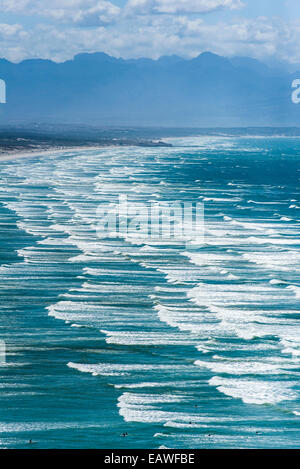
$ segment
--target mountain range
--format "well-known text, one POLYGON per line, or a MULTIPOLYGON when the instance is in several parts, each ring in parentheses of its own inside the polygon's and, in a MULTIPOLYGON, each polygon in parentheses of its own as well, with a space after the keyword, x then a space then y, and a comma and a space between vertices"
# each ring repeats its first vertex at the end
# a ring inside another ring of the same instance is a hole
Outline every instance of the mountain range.
POLYGON ((202 127, 271 126, 300 126, 300 105, 293 104, 291 100, 292 89, 291 85, 293 80, 300 77, 300 72, 291 73, 287 68, 273 68, 257 60, 245 57, 225 58, 206 51, 194 59, 185 59, 175 56, 162 57, 158 60, 144 59, 118 59, 103 53, 82 53, 63 63, 56 63, 49 60, 37 59, 26 60, 16 64, 0 58, 0 78, 5 80, 7 89, 7 104, 0 104, 0 124, 29 123, 33 122, 139 126, 198 126, 202 127))

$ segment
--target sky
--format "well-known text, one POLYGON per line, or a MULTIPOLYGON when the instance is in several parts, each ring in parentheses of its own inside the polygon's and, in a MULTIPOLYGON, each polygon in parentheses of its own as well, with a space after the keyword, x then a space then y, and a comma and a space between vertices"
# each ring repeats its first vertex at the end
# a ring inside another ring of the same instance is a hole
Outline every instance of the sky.
POLYGON ((0 57, 16 62, 30 58, 40 58, 49 59, 59 62, 72 58, 75 54, 83 52, 104 52, 115 57, 132 58, 147 57, 156 59, 161 56, 175 54, 186 58, 195 57, 205 50, 228 57, 237 56, 253 57, 265 61, 287 61, 291 63, 300 63, 300 0, 50 0, 0 0, 0 57))

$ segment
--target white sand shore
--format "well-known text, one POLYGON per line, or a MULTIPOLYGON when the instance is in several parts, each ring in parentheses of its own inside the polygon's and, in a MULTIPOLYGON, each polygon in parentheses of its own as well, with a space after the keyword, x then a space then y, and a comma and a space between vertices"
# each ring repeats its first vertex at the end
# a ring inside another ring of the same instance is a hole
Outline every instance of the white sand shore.
POLYGON ((14 151, 6 153, 0 154, 0 162, 5 161, 11 161, 15 160, 19 158, 31 158, 36 157, 43 156, 49 153, 54 154, 64 152, 76 151, 75 152, 91 150, 98 150, 110 147, 108 146, 98 146, 89 146, 67 147, 56 147, 44 149, 34 149, 30 151, 14 151))

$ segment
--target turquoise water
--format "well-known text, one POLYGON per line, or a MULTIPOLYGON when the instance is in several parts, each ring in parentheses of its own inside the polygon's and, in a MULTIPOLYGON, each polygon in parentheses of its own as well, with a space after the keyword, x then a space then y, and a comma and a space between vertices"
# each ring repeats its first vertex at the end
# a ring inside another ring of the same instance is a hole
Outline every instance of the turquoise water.
POLYGON ((196 138, 172 139, 173 148, 110 148, 77 152, 68 151, 45 156, 0 163, 0 282, 1 294, 0 338, 6 342, 6 365, 0 367, 0 448, 27 448, 31 438, 35 448, 294 448, 300 445, 299 355, 300 351, 299 300, 300 293, 299 278, 300 254, 298 201, 300 140, 284 138, 196 138), (203 202, 205 206, 205 243, 192 250, 178 239, 169 242, 115 237, 98 238, 96 208, 103 203, 116 203, 120 194, 127 195, 135 202, 190 200, 203 202))

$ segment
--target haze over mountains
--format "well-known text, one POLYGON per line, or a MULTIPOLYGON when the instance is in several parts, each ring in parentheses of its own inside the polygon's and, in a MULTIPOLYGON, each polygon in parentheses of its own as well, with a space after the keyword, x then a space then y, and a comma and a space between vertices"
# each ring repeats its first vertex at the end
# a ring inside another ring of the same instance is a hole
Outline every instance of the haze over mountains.
POLYGON ((72 60, 61 63, 38 59, 28 60, 15 64, 4 59, 0 59, 0 77, 7 82, 7 104, 0 106, 0 124, 41 122, 48 123, 74 123, 108 125, 177 126, 227 127, 240 126, 283 126, 300 125, 300 105, 293 104, 291 100, 292 89, 291 84, 295 78, 300 78, 300 73, 291 73, 284 69, 271 68, 256 60, 248 58, 237 58, 229 59, 206 52, 191 60, 186 60, 175 56, 163 57, 156 61, 148 59, 125 60, 111 57, 103 53, 79 54, 72 60))

